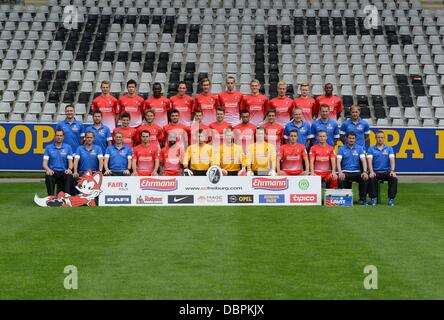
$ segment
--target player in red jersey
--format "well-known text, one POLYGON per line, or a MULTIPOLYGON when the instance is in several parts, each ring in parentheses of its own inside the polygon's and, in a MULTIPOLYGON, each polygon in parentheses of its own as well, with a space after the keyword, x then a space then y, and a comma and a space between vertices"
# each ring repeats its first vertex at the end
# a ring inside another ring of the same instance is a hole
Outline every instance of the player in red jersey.
POLYGON ((304 121, 309 123, 310 125, 313 121, 313 110, 315 106, 315 99, 309 96, 310 92, 310 85, 308 82, 304 82, 300 85, 300 89, 301 95, 293 100, 293 108, 298 108, 302 110, 303 114, 303 119, 304 121))
POLYGON ((174 132, 176 133, 177 141, 176 139, 177 143, 181 145, 186 149, 188 145, 188 127, 180 123, 180 112, 175 109, 171 111, 170 119, 170 123, 165 126, 164 127, 163 132, 164 130, 165 141, 165 145, 167 142, 167 138, 170 132, 174 132))
POLYGON ((250 112, 246 110, 241 111, 241 123, 237 125, 233 128, 233 133, 235 144, 241 145, 244 153, 246 154, 249 145, 253 144, 255 142, 256 130, 257 127, 254 124, 250 123, 250 112))
POLYGON ((144 101, 142 97, 137 95, 137 82, 134 80, 129 80, 127 83, 127 94, 120 97, 119 102, 119 110, 120 114, 125 112, 130 114, 131 118, 130 127, 139 127, 142 123, 142 117, 144 101))
POLYGON ((308 155, 305 147, 303 144, 297 143, 298 133, 296 129, 292 129, 289 134, 289 143, 281 146, 279 152, 277 156, 277 175, 309 175, 309 164, 308 155))
POLYGON ((198 133, 201 128, 204 132, 205 135, 210 141, 211 137, 210 130, 209 126, 206 125, 202 123, 203 115, 203 114, 202 110, 195 110, 194 113, 193 117, 193 121, 188 129, 189 144, 198 144, 199 142, 199 137, 198 133))
POLYGON ((268 109, 274 109, 276 112, 276 122, 284 127, 290 120, 291 112, 293 104, 293 100, 289 97, 286 96, 287 84, 283 81, 278 82, 278 96, 272 99, 269 103, 268 109))
POLYGON ((154 83, 152 88, 153 92, 153 96, 148 98, 144 103, 144 110, 153 109, 155 112, 156 118, 155 116, 154 122, 161 127, 163 127, 168 124, 168 113, 170 110, 170 100, 162 95, 162 88, 161 83, 154 83))
POLYGON ((329 184, 329 188, 336 189, 338 185, 338 178, 336 172, 336 155, 333 147, 326 143, 327 139, 327 132, 322 130, 318 132, 318 144, 311 147, 310 152, 310 175, 316 175, 321 176, 323 182, 329 184))
POLYGON ((148 130, 141 131, 140 141, 141 139, 141 144, 133 148, 133 152, 132 165, 133 171, 132 176, 157 176, 159 167, 159 149, 155 146, 150 143, 150 134, 148 130))
POLYGON ((119 102, 115 97, 110 94, 110 81, 104 80, 101 84, 101 88, 102 94, 94 99, 92 103, 91 110, 92 114, 97 111, 101 111, 102 115, 102 123, 110 129, 111 133, 116 126, 118 120, 119 110, 119 102))
POLYGON ((340 118, 343 110, 342 100, 339 96, 333 95, 333 86, 330 82, 324 85, 325 94, 316 98, 315 106, 313 109, 313 113, 316 118, 319 112, 320 106, 324 104, 328 105, 330 109, 330 119, 336 120, 340 118))
POLYGON ((144 114, 145 124, 144 122, 141 126, 137 127, 138 133, 137 138, 138 136, 138 140, 137 143, 140 143, 140 133, 144 130, 146 130, 150 132, 150 138, 151 144, 155 145, 156 146, 160 149, 160 145, 163 145, 164 136, 163 129, 158 125, 154 123, 155 115, 156 117, 155 111, 151 109, 147 109, 144 114))
POLYGON ((266 137, 266 141, 271 144, 275 146, 276 150, 277 153, 284 139, 284 127, 278 123, 276 121, 276 112, 273 108, 267 111, 267 112, 266 120, 267 119, 266 123, 262 124, 261 127, 265 128, 266 137))
POLYGON ((265 112, 268 106, 268 98, 264 95, 259 92, 260 86, 260 82, 255 79, 250 82, 251 93, 243 98, 241 109, 244 110, 248 110, 250 113, 250 122, 257 126, 263 122, 264 118, 265 112))
POLYGON ((177 109, 180 113, 180 123, 181 123, 187 126, 190 126, 192 120, 191 116, 193 108, 194 99, 186 94, 187 89, 186 82, 180 81, 178 85, 178 94, 170 98, 171 109, 177 109))
POLYGON ((121 120, 122 126, 117 127, 113 131, 113 138, 116 132, 121 132, 123 136, 123 144, 131 148, 135 145, 136 145, 138 140, 137 136, 138 132, 136 128, 130 126, 131 117, 129 113, 125 112, 121 114, 121 120))
POLYGON ((229 76, 226 80, 226 89, 228 90, 222 92, 218 95, 219 101, 220 106, 225 109, 225 120, 234 126, 240 123, 240 114, 239 116, 240 108, 242 103, 243 95, 239 92, 235 90, 235 77, 229 76))
POLYGON ((225 121, 225 111, 223 107, 218 107, 216 111, 216 121, 210 124, 209 127, 211 132, 212 140, 212 146, 217 149, 223 143, 224 135, 224 130, 227 128, 232 128, 232 126, 229 122, 225 121))
POLYGON ((215 121, 216 109, 219 105, 219 101, 218 96, 210 92, 211 84, 210 79, 204 78, 206 79, 202 79, 200 84, 202 91, 202 93, 196 95, 194 102, 193 111, 198 110, 202 110, 203 114, 203 118, 202 122, 207 125, 215 121))
POLYGON ((177 144, 177 137, 175 132, 170 131, 168 135, 168 141, 166 145, 162 149, 160 155, 160 160, 161 166, 160 171, 162 175, 171 176, 177 176, 182 174, 183 170, 182 162, 185 154, 185 149, 182 144, 177 144))

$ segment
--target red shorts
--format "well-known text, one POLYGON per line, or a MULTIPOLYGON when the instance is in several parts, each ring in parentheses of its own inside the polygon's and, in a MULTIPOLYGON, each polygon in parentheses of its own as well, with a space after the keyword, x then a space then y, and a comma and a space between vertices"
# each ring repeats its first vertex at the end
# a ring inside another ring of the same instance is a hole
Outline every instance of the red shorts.
POLYGON ((282 170, 286 175, 295 176, 301 175, 304 171, 302 170, 282 170))
POLYGON ((332 172, 315 172, 316 175, 321 176, 322 180, 323 181, 329 183, 329 188, 333 189, 337 189, 338 185, 338 180, 337 176, 335 177, 332 176, 332 172))
POLYGON ((179 174, 179 172, 177 171, 165 170, 164 175, 167 176, 178 176, 179 174))
POLYGON ((137 172, 138 176, 150 176, 152 175, 152 171, 144 171, 146 170, 140 171, 138 170, 137 172))

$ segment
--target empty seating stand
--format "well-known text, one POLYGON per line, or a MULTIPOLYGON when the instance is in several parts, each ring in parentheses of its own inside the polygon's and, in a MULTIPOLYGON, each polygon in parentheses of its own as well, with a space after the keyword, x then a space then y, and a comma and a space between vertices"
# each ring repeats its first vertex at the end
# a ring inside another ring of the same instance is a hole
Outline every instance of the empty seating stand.
POLYGON ((230 0, 49 0, 47 5, 33 6, 2 4, 0 11, 0 120, 5 121, 57 121, 56 111, 64 104, 73 103, 79 106, 79 116, 87 121, 91 102, 100 92, 100 81, 111 80, 111 91, 117 98, 124 92, 126 82, 131 78, 139 82, 139 93, 147 98, 154 82, 161 82, 166 96, 176 95, 178 81, 186 81, 188 94, 196 94, 199 90, 198 82, 206 76, 213 81, 213 91, 217 93, 224 89, 224 79, 229 75, 234 76, 241 93, 248 93, 250 80, 257 79, 261 82, 260 90, 271 98, 277 95, 277 82, 283 79, 287 84, 287 95, 297 97, 300 83, 306 80, 312 84, 312 94, 316 96, 323 93, 323 83, 333 82, 335 93, 343 97, 346 117, 352 104, 361 105, 363 117, 368 118, 373 124, 390 125, 443 125, 444 53, 442 46, 444 34, 444 11, 424 9, 419 0, 378 0, 370 2, 378 9, 380 24, 372 28, 367 28, 364 10, 369 1, 345 0, 288 1, 230 0), (71 4, 79 7, 79 20, 76 28, 67 28, 63 23, 63 7, 71 4))

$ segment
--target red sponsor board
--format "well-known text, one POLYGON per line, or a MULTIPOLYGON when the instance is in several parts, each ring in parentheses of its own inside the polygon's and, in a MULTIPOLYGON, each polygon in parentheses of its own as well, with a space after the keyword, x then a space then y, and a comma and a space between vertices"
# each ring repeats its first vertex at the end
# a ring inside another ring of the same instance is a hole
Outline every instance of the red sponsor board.
POLYGON ((259 178, 253 178, 252 181, 252 185, 253 189, 259 189, 276 191, 280 190, 284 190, 288 189, 288 179, 286 178, 279 178, 275 179, 271 178, 257 177, 259 178))
POLYGON ((109 181, 107 185, 108 187, 109 188, 123 188, 127 187, 127 183, 126 182, 110 181, 110 183, 109 181))
POLYGON ((174 179, 163 179, 147 178, 143 178, 141 179, 140 180, 140 187, 142 190, 146 190, 167 191, 172 191, 177 189, 177 179, 173 178, 174 179))
POLYGON ((290 202, 293 203, 310 203, 317 204, 317 195, 315 194, 290 194, 290 202))

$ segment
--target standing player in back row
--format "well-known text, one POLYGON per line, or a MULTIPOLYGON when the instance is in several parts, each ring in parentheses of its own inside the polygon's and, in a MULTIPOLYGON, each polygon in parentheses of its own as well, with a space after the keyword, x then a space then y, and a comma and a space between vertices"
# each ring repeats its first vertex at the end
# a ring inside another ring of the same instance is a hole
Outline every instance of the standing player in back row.
POLYGON ((226 91, 221 92, 218 96, 219 100, 219 105, 224 108, 225 112, 225 120, 233 126, 235 126, 240 123, 240 114, 239 114, 242 102, 243 96, 241 93, 235 90, 235 77, 229 76, 226 80, 226 91))
POLYGON ((260 93, 260 82, 255 79, 250 82, 251 93, 248 95, 243 97, 243 100, 241 110, 246 110, 250 112, 250 122, 258 127, 264 120, 265 112, 268 107, 268 98, 264 95, 260 93))
POLYGON ((313 122, 313 113, 315 105, 315 99, 309 96, 310 92, 310 84, 307 82, 303 82, 300 86, 300 96, 294 99, 293 104, 293 109, 297 108, 302 110, 303 117, 303 121, 307 122, 311 125, 313 122))
POLYGON ((94 99, 92 103, 91 110, 92 114, 97 111, 101 111, 102 115, 102 121, 104 125, 108 127, 111 132, 116 127, 119 116, 119 102, 115 97, 110 94, 110 82, 106 80, 101 83, 101 87, 102 94, 94 99))
POLYGON ((324 85, 325 94, 317 97, 315 101, 316 101, 313 112, 315 118, 317 118, 320 110, 320 105, 329 105, 330 111, 329 118, 335 120, 339 119, 343 110, 342 99, 336 95, 333 95, 333 86, 330 82, 324 85))
POLYGON ((290 115, 293 105, 293 101, 290 97, 286 96, 287 86, 286 82, 280 81, 277 86, 278 86, 278 96, 272 99, 269 104, 268 109, 274 109, 276 114, 276 123, 277 123, 284 127, 290 120, 290 115))
POLYGON ((205 78, 202 79, 200 84, 202 91, 201 93, 196 95, 194 101, 193 111, 201 110, 203 114, 202 124, 208 125, 216 120, 216 109, 219 105, 219 100, 217 96, 210 91, 211 87, 211 83, 209 79, 205 78))
POLYGON ((187 92, 186 82, 180 81, 177 88, 178 94, 170 98, 171 110, 175 109, 179 111, 180 115, 180 123, 186 126, 190 126, 192 119, 192 113, 194 102, 193 98, 185 93, 187 92))
POLYGON ((129 80, 127 83, 127 94, 120 97, 119 102, 119 110, 120 114, 127 113, 130 115, 131 120, 129 126, 132 127, 139 127, 142 123, 142 116, 143 112, 144 100, 141 96, 137 95, 137 82, 134 80, 129 80))
POLYGON ((164 126, 168 124, 168 113, 170 110, 170 100, 162 95, 162 88, 161 83, 154 83, 152 88, 153 92, 153 96, 149 97, 144 103, 144 111, 151 109, 155 111, 156 116, 154 120, 155 124, 163 128, 164 126))

